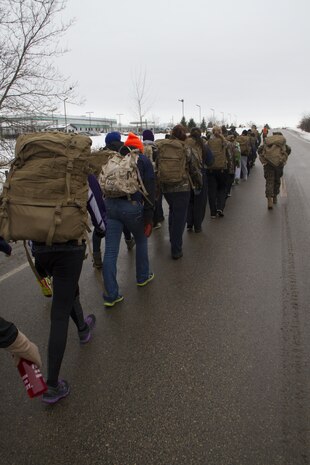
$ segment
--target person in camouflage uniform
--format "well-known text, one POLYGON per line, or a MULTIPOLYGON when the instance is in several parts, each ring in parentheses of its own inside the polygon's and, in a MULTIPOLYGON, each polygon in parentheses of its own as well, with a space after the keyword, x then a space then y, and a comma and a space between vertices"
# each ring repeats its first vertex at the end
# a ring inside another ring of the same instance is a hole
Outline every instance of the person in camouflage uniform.
POLYGON ((267 200, 267 205, 269 210, 273 208, 273 204, 277 204, 277 197, 280 191, 281 179, 283 175, 284 166, 291 151, 291 148, 286 143, 286 141, 281 132, 273 132, 273 136, 266 138, 263 145, 260 146, 258 150, 260 160, 263 165, 264 171, 264 175, 266 182, 265 192, 267 200), (282 145, 268 143, 271 142, 275 136, 278 136, 279 144, 282 140, 282 145), (278 145, 278 150, 268 152, 268 144, 270 148, 278 145))

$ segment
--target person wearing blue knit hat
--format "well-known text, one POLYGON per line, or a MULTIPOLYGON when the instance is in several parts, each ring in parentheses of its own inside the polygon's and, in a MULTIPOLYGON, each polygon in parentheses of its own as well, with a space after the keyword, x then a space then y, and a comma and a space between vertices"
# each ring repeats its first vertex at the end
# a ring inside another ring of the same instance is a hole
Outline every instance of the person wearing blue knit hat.
POLYGON ((117 153, 122 146, 123 146, 123 142, 121 140, 121 135, 119 132, 115 131, 108 133, 105 138, 106 147, 103 149, 108 149, 110 150, 117 151, 117 153))

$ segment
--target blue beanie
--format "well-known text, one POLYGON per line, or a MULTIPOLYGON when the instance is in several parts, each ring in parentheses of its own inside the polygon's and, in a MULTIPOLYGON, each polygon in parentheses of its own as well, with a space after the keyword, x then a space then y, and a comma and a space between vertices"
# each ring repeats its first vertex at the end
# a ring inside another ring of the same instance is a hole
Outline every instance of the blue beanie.
POLYGON ((146 140, 150 141, 154 141, 154 135, 152 131, 150 130, 144 130, 142 134, 143 141, 147 141, 146 140))
POLYGON ((111 132, 106 135, 105 140, 106 145, 107 145, 113 142, 117 141, 121 141, 121 134, 119 132, 115 131, 116 132, 111 132))

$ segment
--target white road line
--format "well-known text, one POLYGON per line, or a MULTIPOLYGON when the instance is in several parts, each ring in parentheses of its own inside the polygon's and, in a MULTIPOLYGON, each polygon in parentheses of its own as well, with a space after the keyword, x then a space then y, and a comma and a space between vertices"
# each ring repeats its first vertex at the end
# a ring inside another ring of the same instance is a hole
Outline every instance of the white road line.
POLYGON ((284 177, 282 177, 281 180, 280 193, 280 197, 287 197, 287 192, 286 183, 284 177))
POLYGON ((30 265, 28 264, 30 263, 26 262, 13 270, 7 273, 0 277, 0 283, 6 279, 21 271, 30 265))

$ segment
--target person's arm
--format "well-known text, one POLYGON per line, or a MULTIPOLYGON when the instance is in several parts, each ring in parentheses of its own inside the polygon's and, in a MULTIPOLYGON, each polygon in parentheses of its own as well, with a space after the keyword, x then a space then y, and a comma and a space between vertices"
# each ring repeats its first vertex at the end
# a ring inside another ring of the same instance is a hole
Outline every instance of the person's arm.
POLYGON ((139 157, 138 163, 138 167, 141 177, 144 186, 147 192, 147 199, 144 199, 144 212, 143 210, 144 222, 146 224, 152 224, 154 212, 155 196, 155 176, 153 166, 150 160, 143 155, 139 157))
POLYGON ((101 188, 97 179, 94 175, 88 175, 89 193, 87 207, 88 211, 90 215, 92 223, 95 229, 98 236, 103 237, 105 236, 107 219, 105 201, 104 203, 103 194, 101 188))
POLYGON ((18 365, 20 358, 23 358, 30 361, 34 363, 39 367, 41 367, 42 363, 38 348, 35 344, 30 341, 13 323, 7 321, 0 316, 0 348, 3 348, 8 351, 13 355, 14 359, 16 365, 18 365))
POLYGON ((9 256, 11 255, 12 249, 10 245, 0 236, 0 252, 2 252, 9 256))

